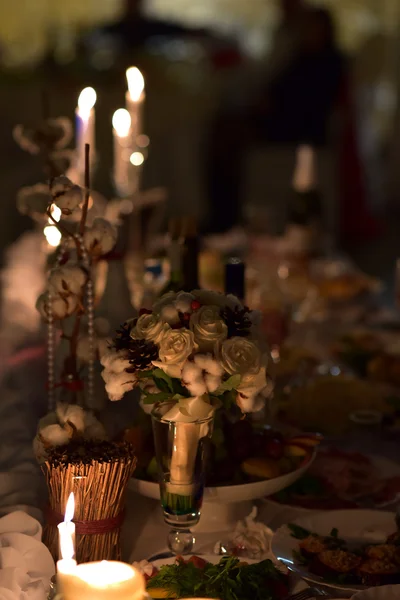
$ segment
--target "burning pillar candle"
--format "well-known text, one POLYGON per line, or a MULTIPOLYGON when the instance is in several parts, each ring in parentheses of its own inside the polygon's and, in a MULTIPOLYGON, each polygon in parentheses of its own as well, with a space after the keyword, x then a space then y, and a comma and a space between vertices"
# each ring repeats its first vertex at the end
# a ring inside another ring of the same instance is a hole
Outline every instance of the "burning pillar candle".
POLYGON ((59 534, 60 558, 57 563, 57 587, 59 592, 63 592, 65 584, 68 584, 68 580, 74 575, 77 564, 74 558, 75 554, 75 525, 72 521, 74 513, 74 494, 71 493, 67 503, 64 521, 58 525, 59 534))
POLYGON ((64 600, 144 600, 145 596, 145 584, 143 575, 135 568, 125 563, 113 561, 100 561, 98 562, 84 563, 77 566, 72 577, 67 578, 63 587, 63 596, 64 600))
POLYGON ((142 122, 142 111, 145 98, 144 85, 144 79, 142 74, 137 67, 130 67, 126 72, 128 88, 126 95, 126 105, 131 117, 132 127, 133 151, 137 149, 137 139, 141 134, 142 122))
POLYGON ((74 515, 75 507, 74 494, 72 491, 68 499, 67 503, 63 522, 59 523, 58 527, 59 533, 59 539, 60 555, 62 556, 61 540, 65 539, 71 539, 73 551, 71 559, 75 554, 75 525, 72 521, 74 515))
POLYGON ((84 174, 85 154, 85 144, 90 144, 90 156, 93 161, 95 154, 95 112, 94 107, 97 97, 95 90, 91 87, 83 89, 78 99, 78 106, 76 110, 76 141, 77 163, 77 170, 79 174, 84 174))
POLYGON ((131 193, 131 187, 130 175, 131 171, 130 158, 132 151, 131 142, 132 144, 131 133, 131 117, 129 113, 126 109, 118 109, 114 114, 112 119, 114 144, 114 165, 113 176, 115 188, 119 195, 123 197, 131 193))

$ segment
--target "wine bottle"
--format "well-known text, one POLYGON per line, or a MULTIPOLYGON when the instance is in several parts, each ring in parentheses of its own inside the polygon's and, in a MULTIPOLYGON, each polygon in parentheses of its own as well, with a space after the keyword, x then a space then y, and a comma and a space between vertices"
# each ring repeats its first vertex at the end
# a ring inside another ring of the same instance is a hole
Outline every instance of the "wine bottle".
POLYGON ((297 151, 296 162, 289 205, 288 223, 305 227, 312 226, 322 227, 322 199, 317 186, 316 175, 316 169, 315 150, 310 146, 303 145, 299 147, 297 151))
POLYGON ((231 258, 226 262, 225 269, 225 294, 232 294, 237 297, 243 302, 245 298, 245 264, 238 258, 231 258))
POLYGON ((169 221, 169 240, 167 252, 170 268, 169 280, 168 281, 161 291, 161 296, 170 291, 177 292, 182 290, 183 281, 182 268, 182 261, 183 241, 181 235, 181 219, 174 218, 169 221))
POLYGON ((185 291, 190 291, 199 288, 199 239, 197 233, 197 227, 196 220, 192 217, 186 217, 182 219, 182 228, 181 232, 182 238, 182 289, 185 291))

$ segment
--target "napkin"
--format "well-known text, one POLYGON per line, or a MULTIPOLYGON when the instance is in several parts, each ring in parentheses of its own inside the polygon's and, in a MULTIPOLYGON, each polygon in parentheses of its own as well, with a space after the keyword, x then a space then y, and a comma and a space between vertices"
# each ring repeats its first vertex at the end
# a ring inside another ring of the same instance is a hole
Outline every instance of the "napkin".
POLYGON ((50 553, 41 541, 42 528, 39 522, 29 515, 21 511, 16 511, 0 518, 0 600, 46 600, 49 589, 50 580, 55 572, 55 566, 50 553))

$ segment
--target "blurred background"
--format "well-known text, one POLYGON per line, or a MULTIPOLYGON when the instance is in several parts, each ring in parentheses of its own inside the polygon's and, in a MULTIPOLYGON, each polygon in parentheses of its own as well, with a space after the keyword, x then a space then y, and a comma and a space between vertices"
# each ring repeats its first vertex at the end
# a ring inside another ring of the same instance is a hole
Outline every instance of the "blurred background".
POLYGON ((364 269, 384 277, 383 269, 392 269, 397 250, 397 216, 400 197, 400 2, 394 0, 128 0, 12 0, 1 0, 0 37, 0 114, 2 133, 0 143, 2 196, 0 220, 2 251, 31 225, 31 220, 18 214, 15 203, 17 189, 43 179, 40 163, 19 149, 11 134, 16 123, 33 124, 42 118, 44 93, 51 116, 63 115, 73 119, 79 93, 85 86, 93 86, 97 92, 96 117, 97 167, 93 174, 94 187, 109 197, 114 193, 112 180, 113 154, 111 118, 116 109, 125 106, 126 68, 138 65, 146 81, 144 129, 151 141, 142 179, 142 188, 164 187, 168 193, 167 213, 174 216, 191 212, 203 233, 224 233, 238 227, 267 227, 274 233, 283 231, 286 213, 284 207, 295 169, 295 154, 299 144, 311 144, 318 158, 316 178, 323 198, 326 221, 335 245, 348 248, 364 269))

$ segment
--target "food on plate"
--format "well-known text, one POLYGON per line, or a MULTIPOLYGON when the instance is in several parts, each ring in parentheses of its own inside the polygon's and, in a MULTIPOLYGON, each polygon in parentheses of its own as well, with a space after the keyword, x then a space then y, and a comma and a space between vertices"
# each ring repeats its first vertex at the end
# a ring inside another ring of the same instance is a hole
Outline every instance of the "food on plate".
POLYGON ((388 403, 380 387, 363 380, 343 375, 328 375, 317 377, 312 381, 300 387, 295 387, 291 390, 289 398, 280 408, 280 416, 286 422, 303 430, 318 431, 324 434, 342 434, 350 427, 349 414, 358 410, 374 410, 386 414, 393 414, 393 408, 388 403))
POLYGON ((210 563, 197 556, 192 556, 188 561, 181 557, 177 557, 175 563, 161 566, 147 581, 147 592, 153 598, 174 598, 174 599, 195 597, 206 598, 217 598, 221 600, 246 600, 250 598, 257 600, 282 600, 289 595, 289 583, 288 576, 284 574, 269 560, 264 560, 258 563, 248 564, 240 561, 237 557, 229 556, 223 556, 217 564, 210 563))
POLYGON ((319 451, 313 463, 307 473, 292 485, 276 494, 273 499, 279 503, 311 509, 332 510, 338 509, 370 507, 371 503, 375 506, 381 506, 395 502, 400 495, 400 477, 383 478, 378 466, 370 457, 356 452, 348 452, 335 448, 326 448, 319 451))
POLYGON ((353 544, 349 541, 339 538, 339 532, 334 528, 329 536, 322 536, 311 532, 295 524, 289 524, 289 528, 293 537, 299 540, 298 550, 293 552, 294 560, 308 567, 309 571, 329 582, 341 584, 360 584, 368 586, 373 586, 400 583, 400 546, 393 542, 399 540, 398 533, 388 537, 385 544, 353 544))
MULTIPOLYGON (((252 423, 249 419, 242 419, 232 423, 222 417, 218 416, 211 442, 207 448, 208 453, 207 486, 218 486, 242 484, 281 476, 297 469, 311 459, 316 446, 321 442, 322 437, 314 434, 303 434, 292 438, 284 435, 279 431, 252 423)), ((127 432, 126 437, 134 444, 138 460, 138 464, 134 477, 143 480, 158 481, 157 467, 154 455, 154 443, 151 428, 151 424, 143 423, 127 432)))

